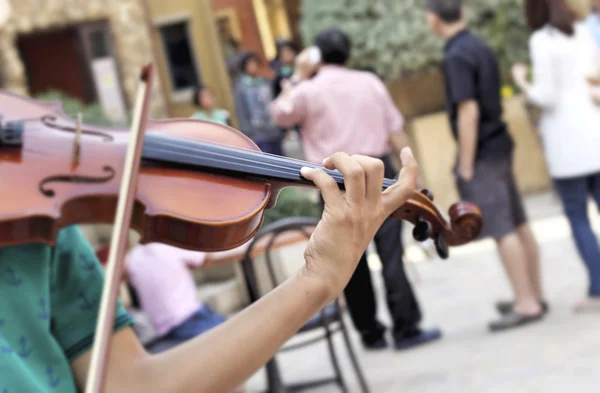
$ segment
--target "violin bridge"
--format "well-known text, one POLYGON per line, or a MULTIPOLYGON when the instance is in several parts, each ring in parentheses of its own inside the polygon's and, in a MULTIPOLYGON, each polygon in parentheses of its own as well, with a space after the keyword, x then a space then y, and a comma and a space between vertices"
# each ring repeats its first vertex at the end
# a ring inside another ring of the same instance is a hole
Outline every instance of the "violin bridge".
POLYGON ((23 143, 23 138, 24 126, 23 122, 7 122, 6 124, 2 124, 2 120, 0 116, 0 146, 15 147, 22 147, 23 143))
POLYGON ((75 165, 80 163, 81 149, 81 145, 82 123, 82 114, 78 113, 77 117, 77 121, 75 130, 74 151, 74 161, 75 165))

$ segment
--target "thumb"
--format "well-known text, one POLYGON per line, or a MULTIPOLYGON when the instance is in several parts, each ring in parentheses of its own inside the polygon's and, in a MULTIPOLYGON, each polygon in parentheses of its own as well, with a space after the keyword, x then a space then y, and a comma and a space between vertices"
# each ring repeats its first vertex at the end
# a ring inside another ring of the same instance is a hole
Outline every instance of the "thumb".
POLYGON ((383 194, 383 201, 384 207, 389 215, 399 208, 412 196, 416 189, 417 180, 419 176, 419 167, 414 157, 411 149, 407 147, 402 150, 400 156, 402 164, 402 169, 400 172, 398 180, 395 185, 387 189, 383 194))

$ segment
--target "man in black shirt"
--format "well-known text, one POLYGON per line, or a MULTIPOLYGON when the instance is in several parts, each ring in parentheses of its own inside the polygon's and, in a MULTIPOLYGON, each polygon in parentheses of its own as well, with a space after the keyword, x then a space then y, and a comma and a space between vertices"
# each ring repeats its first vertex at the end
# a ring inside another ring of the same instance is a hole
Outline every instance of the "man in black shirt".
POLYGON ((502 118, 501 79, 496 56, 484 41, 469 31, 463 21, 462 0, 427 0, 427 22, 435 33, 446 41, 445 47, 444 69, 448 111, 453 134, 458 142, 458 158, 455 172, 458 189, 462 199, 473 202, 481 208, 485 220, 481 238, 491 237, 496 241, 500 256, 515 293, 515 302, 499 302, 496 307, 502 315, 501 319, 490 324, 491 331, 504 330, 541 320, 546 310, 540 281, 539 256, 537 243, 529 226, 512 170, 513 141, 502 118))

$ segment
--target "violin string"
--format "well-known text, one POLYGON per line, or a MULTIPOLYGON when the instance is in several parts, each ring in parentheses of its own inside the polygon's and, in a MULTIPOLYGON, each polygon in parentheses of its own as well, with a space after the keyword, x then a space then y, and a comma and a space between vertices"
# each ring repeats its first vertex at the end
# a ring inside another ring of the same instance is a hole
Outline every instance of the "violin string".
MULTIPOLYGON (((161 139, 175 147, 191 149, 195 153, 201 154, 214 153, 216 149, 220 149, 224 152, 218 156, 222 158, 230 159, 236 155, 244 154, 247 158, 239 157, 237 161, 242 160, 239 164, 262 164, 278 171, 282 171, 281 175, 288 177, 300 177, 299 172, 302 167, 309 167, 322 169, 329 173, 338 183, 343 183, 344 179, 342 174, 336 170, 333 171, 316 164, 289 157, 283 157, 278 155, 241 148, 233 148, 229 146, 216 144, 211 145, 201 142, 185 140, 173 137, 162 135, 150 134, 152 139, 161 139)), ((389 179, 384 179, 384 189, 392 186, 397 181, 389 179)), ((20 122, 43 121, 38 117, 26 118, 18 120, 20 122)), ((253 166, 256 170, 262 167, 253 166)))
MULTIPOLYGON (((303 166, 320 167, 318 165, 309 163, 303 163, 297 167, 280 165, 276 162, 268 162, 261 153, 242 149, 238 150, 229 148, 224 146, 220 148, 216 148, 211 145, 206 145, 203 143, 198 143, 198 145, 182 145, 176 140, 166 140, 162 145, 171 145, 181 149, 185 149, 192 154, 187 155, 187 157, 198 157, 218 159, 225 159, 229 163, 250 166, 259 169, 271 169, 280 171, 281 175, 300 177, 300 168, 303 166)), ((340 171, 330 171, 332 176, 338 180, 342 180, 340 171)))
MULTIPOLYGON (((343 176, 338 170, 333 171, 316 164, 307 162, 301 160, 240 148, 233 148, 223 145, 208 145, 202 142, 188 141, 161 135, 152 134, 148 140, 152 142, 158 142, 158 140, 163 140, 165 144, 182 149, 186 149, 190 152, 206 156, 208 154, 215 155, 215 158, 224 158, 230 161, 234 157, 239 165, 251 165, 255 168, 261 169, 265 166, 282 172, 281 174, 287 176, 299 177, 299 171, 304 166, 324 169, 338 182, 344 182, 343 176), (255 166, 255 164, 261 164, 261 166, 255 166)), ((384 179, 384 189, 396 184, 396 180, 388 179, 384 179)), ((191 154, 187 156, 193 157, 191 154)))
MULTIPOLYGON (((251 159, 239 158, 232 160, 231 156, 227 156, 219 153, 211 152, 200 154, 196 151, 191 154, 180 151, 164 150, 164 143, 155 147, 151 144, 145 146, 144 154, 146 157, 150 154, 158 151, 159 153, 176 154, 184 159, 179 163, 186 163, 194 165, 206 165, 206 160, 220 163, 214 167, 222 169, 231 169, 235 171, 258 175, 264 175, 284 178, 290 180, 303 180, 299 170, 281 170, 280 167, 272 165, 269 166, 251 159), (226 163, 229 168, 223 167, 223 160, 218 161, 219 158, 227 158, 226 163)), ((337 178, 338 183, 343 183, 343 176, 333 174, 334 178, 337 178)))
MULTIPOLYGON (((213 147, 209 145, 207 149, 199 149, 198 146, 183 146, 194 154, 185 154, 186 162, 193 160, 196 164, 200 164, 198 161, 198 157, 205 159, 211 159, 226 158, 229 165, 234 164, 240 165, 246 173, 250 169, 262 170, 271 168, 277 171, 276 173, 271 173, 272 176, 282 176, 291 180, 301 180, 300 169, 303 166, 319 167, 318 165, 304 162, 297 160, 299 164, 297 167, 285 167, 267 162, 256 160, 265 158, 260 152, 250 151, 244 151, 252 156, 247 157, 236 157, 232 159, 232 155, 215 151, 213 147)), ((343 175, 338 171, 333 171, 326 169, 338 183, 343 184, 344 180, 343 175)), ((175 143, 176 147, 181 148, 176 141, 170 141, 175 143)), ((271 158, 283 159, 279 156, 272 156, 271 158)), ((238 152, 234 149, 226 148, 224 149, 238 152)), ((390 185, 386 184, 385 189, 390 185)), ((172 153, 170 150, 168 153, 172 153)))
POLYGON ((212 166, 219 169, 229 169, 250 174, 260 174, 281 177, 291 180, 301 180, 300 172, 286 169, 282 170, 280 167, 273 165, 266 165, 254 160, 239 158, 233 159, 229 156, 213 152, 208 152, 200 154, 195 151, 192 153, 183 152, 180 147, 177 151, 171 149, 165 150, 165 145, 159 145, 145 144, 143 155, 147 159, 150 155, 152 159, 169 156, 168 160, 175 160, 174 154, 182 159, 177 162, 192 165, 203 165, 212 166), (216 165, 209 165, 212 163, 219 163, 216 165))
MULTIPOLYGON (((233 148, 230 146, 219 144, 210 145, 202 142, 183 140, 176 138, 161 135, 155 137, 159 137, 162 139, 167 140, 176 145, 184 145, 192 149, 197 149, 200 147, 207 149, 213 149, 217 148, 226 152, 229 153, 243 154, 250 155, 258 159, 267 158, 281 163, 283 168, 298 170, 303 166, 316 167, 322 167, 316 164, 307 162, 293 158, 279 156, 274 154, 266 153, 248 149, 240 148, 233 148), (287 165, 287 164, 297 163, 296 167, 287 165)), ((205 153, 205 150, 201 151, 205 153)))
MULTIPOLYGON (((289 177, 290 175, 294 178, 299 178, 299 169, 303 166, 318 167, 320 166, 310 163, 304 162, 300 160, 293 160, 299 164, 297 168, 287 166, 283 167, 287 172, 281 174, 289 177)), ((252 165, 261 162, 256 160, 265 158, 266 154, 250 150, 239 149, 252 156, 242 160, 239 164, 252 165)), ((214 154, 214 146, 210 145, 206 146, 210 149, 201 149, 206 145, 201 142, 197 144, 189 144, 184 147, 192 151, 193 153, 204 154, 205 157, 207 153, 214 154)), ((163 139, 168 144, 173 144, 177 147, 181 148, 179 141, 171 138, 165 138, 161 136, 159 139, 163 139)), ((328 172, 334 172, 330 174, 339 182, 343 182, 343 175, 338 171, 330 171, 326 169, 328 172)), ((270 164, 262 162, 261 166, 254 168, 262 169, 265 164, 270 166, 270 167, 281 171, 282 166, 270 164)), ((223 149, 227 151, 227 153, 238 153, 241 151, 221 145, 223 149)), ((384 189, 396 183, 395 180, 386 179, 384 183, 384 189)), ((219 154, 220 158, 226 158, 231 161, 232 154, 219 154)), ((286 158, 285 157, 270 155, 270 157, 285 162, 286 158)), ((188 155, 188 157, 194 157, 196 156, 188 155)))

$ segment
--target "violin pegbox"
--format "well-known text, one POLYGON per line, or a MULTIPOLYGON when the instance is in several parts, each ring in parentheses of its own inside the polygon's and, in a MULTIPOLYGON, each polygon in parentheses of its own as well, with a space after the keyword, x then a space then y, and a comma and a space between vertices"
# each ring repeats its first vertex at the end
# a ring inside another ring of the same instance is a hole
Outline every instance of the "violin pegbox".
MULTIPOLYGON (((442 233, 433 234, 433 227, 431 223, 426 220, 420 214, 417 218, 412 234, 414 239, 419 242, 423 242, 431 238, 433 238, 436 251, 441 259, 447 259, 449 255, 449 251, 448 246, 444 238, 442 233)), ((424 195, 432 202, 434 198, 432 192, 427 189, 423 189, 420 193, 424 195)))

